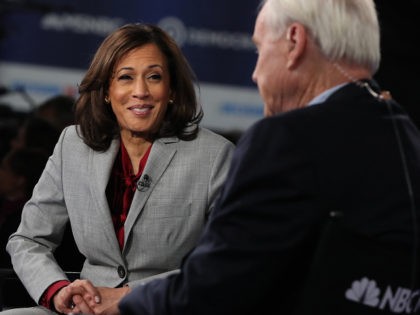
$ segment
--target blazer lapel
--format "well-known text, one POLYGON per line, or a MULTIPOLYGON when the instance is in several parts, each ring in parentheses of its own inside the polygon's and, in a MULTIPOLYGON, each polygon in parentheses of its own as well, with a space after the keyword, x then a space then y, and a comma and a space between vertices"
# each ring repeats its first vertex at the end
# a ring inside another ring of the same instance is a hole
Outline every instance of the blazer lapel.
POLYGON ((169 165, 177 150, 176 150, 175 146, 167 145, 171 143, 178 142, 179 138, 164 138, 156 140, 153 144, 149 157, 142 175, 139 181, 148 182, 149 186, 147 187, 143 187, 139 186, 134 195, 130 209, 125 224, 125 244, 127 241, 128 237, 137 218, 143 209, 146 202, 154 188, 169 165), (146 180, 147 176, 149 180, 146 180))
POLYGON ((109 241, 112 250, 121 254, 112 221, 110 210, 106 196, 106 189, 111 173, 114 162, 119 149, 119 140, 112 140, 110 147, 107 151, 103 152, 92 151, 89 162, 91 166, 90 183, 90 188, 93 192, 92 196, 94 199, 94 212, 98 221, 102 221, 104 227, 103 232, 105 236, 109 241))

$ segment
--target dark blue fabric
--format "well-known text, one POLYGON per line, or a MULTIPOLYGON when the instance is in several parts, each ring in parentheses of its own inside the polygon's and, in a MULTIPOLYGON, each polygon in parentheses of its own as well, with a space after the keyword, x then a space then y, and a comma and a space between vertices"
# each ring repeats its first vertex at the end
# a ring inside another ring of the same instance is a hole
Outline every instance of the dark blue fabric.
MULTIPOLYGON (((332 211, 343 213, 342 226, 352 233, 391 248, 400 248, 406 255, 400 259, 412 260, 413 234, 413 220, 404 172, 392 121, 397 121, 411 179, 416 204, 420 206, 420 133, 397 104, 392 103, 392 117, 385 103, 376 99, 363 88, 350 84, 337 91, 324 103, 296 110, 259 121, 243 135, 239 142, 223 192, 198 245, 184 261, 181 273, 166 280, 159 280, 136 289, 122 300, 120 307, 123 315, 138 314, 204 315, 239 314, 292 314, 302 302, 302 296, 312 265, 320 234, 332 211)), ((346 246, 350 258, 363 261, 356 253, 352 254, 352 246, 346 246)), ((418 206, 415 214, 420 217, 418 206)))

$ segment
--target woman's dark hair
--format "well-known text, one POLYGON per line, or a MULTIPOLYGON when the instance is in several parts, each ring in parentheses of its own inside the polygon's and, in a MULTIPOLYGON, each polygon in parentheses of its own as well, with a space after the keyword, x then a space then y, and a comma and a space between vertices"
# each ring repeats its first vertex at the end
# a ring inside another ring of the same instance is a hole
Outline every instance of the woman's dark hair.
POLYGON ((79 97, 76 102, 75 113, 75 120, 80 128, 79 132, 85 143, 93 149, 99 151, 104 151, 109 148, 111 141, 119 136, 119 127, 110 105, 105 103, 104 99, 107 93, 115 65, 129 52, 139 47, 152 43, 158 47, 167 59, 169 69, 171 89, 175 95, 172 106, 168 106, 162 125, 154 136, 155 138, 176 136, 183 140, 191 140, 195 138, 198 132, 198 125, 203 115, 202 108, 198 105, 194 85, 196 77, 184 55, 176 43, 168 34, 158 27, 150 24, 141 24, 137 23, 124 25, 108 36, 99 47, 79 87, 79 97))

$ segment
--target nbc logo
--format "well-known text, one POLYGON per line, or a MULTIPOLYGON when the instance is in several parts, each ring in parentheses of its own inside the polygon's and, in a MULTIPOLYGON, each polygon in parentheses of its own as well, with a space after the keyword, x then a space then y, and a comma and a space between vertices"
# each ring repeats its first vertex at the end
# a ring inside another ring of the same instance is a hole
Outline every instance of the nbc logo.
POLYGON ((375 280, 371 280, 365 277, 354 281, 351 286, 345 293, 345 299, 358 303, 382 310, 387 308, 392 312, 398 314, 410 314, 414 313, 420 309, 420 290, 412 291, 410 289, 399 287, 395 290, 388 285, 382 295, 381 290, 378 286, 375 280))

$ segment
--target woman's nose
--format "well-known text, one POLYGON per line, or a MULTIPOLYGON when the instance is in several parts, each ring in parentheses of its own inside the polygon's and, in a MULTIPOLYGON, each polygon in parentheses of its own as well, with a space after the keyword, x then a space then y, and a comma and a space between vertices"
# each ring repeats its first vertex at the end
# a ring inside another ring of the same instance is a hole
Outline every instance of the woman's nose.
POLYGON ((150 95, 149 88, 146 81, 142 79, 140 79, 135 82, 135 84, 133 94, 134 94, 133 96, 140 98, 144 98, 149 96, 150 95))

